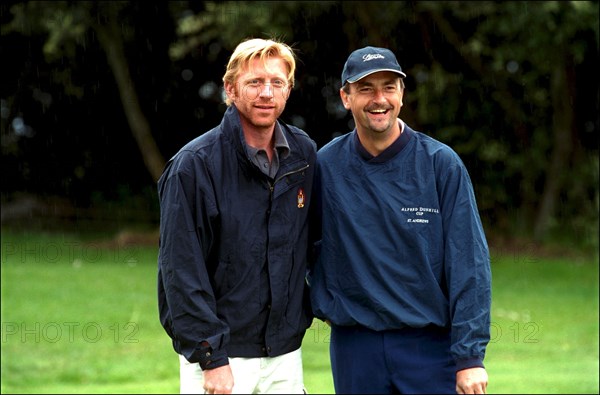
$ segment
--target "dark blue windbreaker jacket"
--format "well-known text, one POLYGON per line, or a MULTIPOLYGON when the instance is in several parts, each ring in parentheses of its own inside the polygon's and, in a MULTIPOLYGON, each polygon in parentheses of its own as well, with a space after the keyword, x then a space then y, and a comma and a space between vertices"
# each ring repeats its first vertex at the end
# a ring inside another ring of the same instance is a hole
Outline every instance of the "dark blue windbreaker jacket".
POLYGON ((468 172, 457 154, 449 147, 404 125, 404 130, 397 142, 377 157, 371 158, 361 146, 355 131, 339 137, 319 150, 315 183, 315 210, 316 245, 321 249, 310 276, 312 308, 316 317, 329 320, 336 325, 361 325, 377 331, 433 325, 451 329, 451 351, 458 369, 482 366, 486 348, 490 336, 491 277, 489 251, 468 172))
POLYGON ((161 324, 172 339, 174 349, 191 362, 199 362, 202 369, 213 368, 227 364, 227 357, 276 356, 299 349, 304 334, 312 320, 305 278, 306 271, 308 202, 312 192, 316 145, 304 131, 292 126, 278 123, 290 146, 289 156, 281 158, 277 175, 272 179, 262 173, 247 156, 238 112, 235 106, 229 106, 220 125, 188 143, 168 162, 158 184, 161 213, 158 266, 158 298, 161 324))

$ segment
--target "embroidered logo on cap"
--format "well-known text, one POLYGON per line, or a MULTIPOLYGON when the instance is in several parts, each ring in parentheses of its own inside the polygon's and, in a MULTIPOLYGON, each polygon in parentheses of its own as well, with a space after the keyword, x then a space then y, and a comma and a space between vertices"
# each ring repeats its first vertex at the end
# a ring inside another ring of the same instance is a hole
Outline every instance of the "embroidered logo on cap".
POLYGON ((375 59, 385 59, 385 57, 383 55, 379 54, 366 54, 364 55, 363 56, 363 62, 369 61, 375 59))

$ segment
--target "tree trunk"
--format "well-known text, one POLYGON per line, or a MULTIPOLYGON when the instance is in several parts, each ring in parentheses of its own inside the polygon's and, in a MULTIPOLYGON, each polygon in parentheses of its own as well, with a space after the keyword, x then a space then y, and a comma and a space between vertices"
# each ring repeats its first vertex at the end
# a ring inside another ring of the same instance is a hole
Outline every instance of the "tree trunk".
POLYGON ((109 65, 115 77, 120 95, 125 114, 131 130, 140 150, 145 164, 154 181, 157 182, 162 173, 165 164, 165 160, 160 152, 152 134, 149 124, 141 109, 137 94, 134 87, 125 55, 121 35, 112 33, 116 27, 111 19, 108 26, 95 25, 94 28, 97 33, 99 41, 106 54, 109 65))
POLYGON ((564 182, 564 174, 568 173, 569 159, 573 150, 573 146, 571 137, 574 124, 573 102, 574 98, 574 85, 571 80, 573 69, 570 62, 565 59, 567 52, 563 51, 564 55, 554 57, 555 65, 551 78, 551 93, 553 104, 553 150, 545 177, 545 183, 534 225, 534 238, 539 241, 544 239, 551 225, 551 220, 555 217, 557 204, 564 182))

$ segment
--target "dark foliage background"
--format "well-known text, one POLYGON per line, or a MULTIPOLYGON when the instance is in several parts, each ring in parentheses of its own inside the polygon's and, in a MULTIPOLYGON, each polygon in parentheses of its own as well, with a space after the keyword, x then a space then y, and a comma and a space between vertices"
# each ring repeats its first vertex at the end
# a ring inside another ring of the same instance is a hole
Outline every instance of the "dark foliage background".
POLYGON ((176 1, 168 2, 118 2, 5 1, 0 6, 2 74, 1 96, 2 178, 2 226, 38 226, 100 224, 117 228, 143 223, 155 226, 159 217, 154 175, 148 165, 149 150, 141 148, 132 131, 143 129, 144 120, 159 151, 158 162, 166 160, 186 142, 218 124, 225 108, 220 91, 225 65, 236 44, 248 37, 279 37, 295 47, 299 58, 295 87, 282 118, 304 129, 321 145, 353 128, 351 115, 342 108, 339 99, 339 78, 345 59, 352 50, 365 45, 386 46, 394 50, 408 76, 402 118, 413 127, 449 144, 461 155, 471 173, 484 221, 489 232, 504 237, 524 236, 547 242, 559 239, 575 245, 596 246, 598 241, 598 65, 598 2, 221 2, 176 1), (115 77, 120 71, 107 61, 108 49, 100 39, 107 31, 112 43, 121 44, 134 95, 122 97, 124 87, 115 77), (139 103, 140 113, 134 117, 128 103, 139 103))

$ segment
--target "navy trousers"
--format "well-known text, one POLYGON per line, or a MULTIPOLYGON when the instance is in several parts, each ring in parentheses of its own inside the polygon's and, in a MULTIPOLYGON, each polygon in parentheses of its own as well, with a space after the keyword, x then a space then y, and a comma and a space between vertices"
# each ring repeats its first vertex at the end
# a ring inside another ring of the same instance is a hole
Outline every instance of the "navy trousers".
POLYGON ((455 364, 450 354, 450 334, 448 329, 430 326, 425 328, 407 328, 399 330, 375 331, 359 326, 346 327, 333 325, 331 329, 330 355, 335 391, 340 394, 416 394, 420 393, 437 394, 456 394, 456 377, 455 364))

